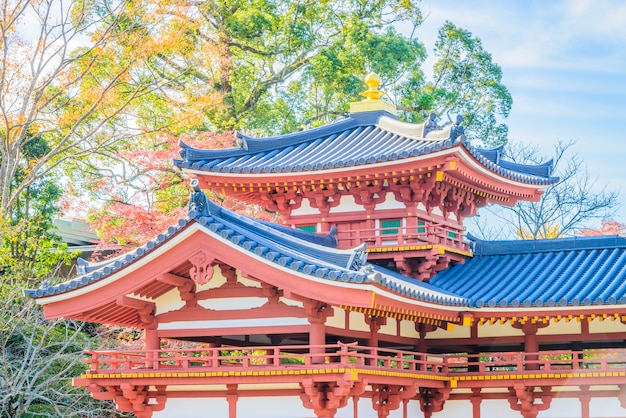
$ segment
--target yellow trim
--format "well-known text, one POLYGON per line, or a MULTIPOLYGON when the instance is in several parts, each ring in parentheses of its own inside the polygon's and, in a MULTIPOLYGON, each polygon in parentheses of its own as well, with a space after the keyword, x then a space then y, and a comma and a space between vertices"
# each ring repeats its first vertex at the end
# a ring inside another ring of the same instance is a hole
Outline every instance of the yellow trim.
POLYGON ((626 377, 626 372, 579 372, 559 373, 548 373, 526 374, 489 375, 471 376, 455 376, 455 378, 461 381, 480 380, 514 380, 518 379, 522 380, 535 379, 545 379, 547 378, 562 379, 593 377, 626 377))
POLYGON ((460 250, 455 248, 442 245, 428 244, 427 245, 413 246, 394 247, 374 248, 367 248, 365 252, 372 253, 397 252, 400 251, 417 251, 422 250, 437 249, 438 254, 444 254, 445 252, 454 253, 469 257, 473 257, 473 253, 469 251, 460 250))

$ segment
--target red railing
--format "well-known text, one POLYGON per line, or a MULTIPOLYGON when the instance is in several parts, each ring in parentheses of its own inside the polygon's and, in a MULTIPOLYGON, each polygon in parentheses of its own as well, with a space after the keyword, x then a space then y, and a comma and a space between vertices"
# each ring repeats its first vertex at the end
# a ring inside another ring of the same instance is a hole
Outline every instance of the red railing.
POLYGON ((406 246, 431 244, 436 245, 441 245, 454 248, 468 252, 468 244, 463 241, 463 231, 459 229, 450 227, 443 225, 429 222, 425 225, 409 227, 405 226, 397 226, 381 228, 359 228, 358 230, 344 231, 337 232, 337 238, 340 243, 346 243, 346 247, 352 247, 360 244, 364 242, 368 244, 368 248, 381 248, 393 246, 406 246))
POLYGON ((103 374, 125 372, 140 372, 145 369, 175 371, 204 371, 242 369, 296 369, 327 368, 332 366, 397 371, 411 373, 416 372, 444 376, 468 374, 503 374, 573 370, 612 371, 616 369, 626 369, 626 349, 571 351, 544 351, 536 353, 522 352, 435 355, 406 351, 360 346, 355 343, 349 344, 339 344, 315 346, 243 347, 222 347, 194 349, 141 351, 86 351, 92 356, 85 360, 91 365, 89 373, 103 374))

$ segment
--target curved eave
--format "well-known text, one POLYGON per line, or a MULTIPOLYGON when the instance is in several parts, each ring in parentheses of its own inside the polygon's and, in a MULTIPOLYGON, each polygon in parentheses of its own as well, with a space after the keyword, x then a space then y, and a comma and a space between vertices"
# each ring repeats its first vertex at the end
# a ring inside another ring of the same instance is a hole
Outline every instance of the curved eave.
POLYGON ((472 172, 477 174, 476 178, 483 180, 475 182, 477 186, 492 189, 494 184, 501 184, 508 187, 515 187, 533 194, 533 190, 543 190, 559 180, 553 177, 547 178, 506 172, 502 170, 498 172, 482 164, 461 144, 455 144, 448 148, 427 154, 397 160, 376 162, 360 166, 333 168, 309 171, 301 171, 274 173, 225 173, 186 168, 185 172, 195 175, 206 184, 212 183, 222 186, 229 185, 236 187, 255 186, 261 184, 282 185, 286 183, 295 184, 309 183, 313 181, 327 183, 331 180, 335 182, 358 179, 366 175, 374 175, 378 178, 391 177, 403 173, 401 175, 418 173, 420 169, 429 168, 435 171, 433 165, 440 164, 448 173, 453 171, 444 168, 450 166, 446 160, 457 158, 472 172))
POLYGON ((420 295, 409 295, 401 289, 395 289, 391 286, 383 286, 372 282, 368 275, 362 282, 351 282, 308 274, 273 262, 260 255, 250 251, 197 223, 193 223, 158 248, 120 270, 80 288, 70 290, 59 294, 36 298, 37 303, 43 305, 47 317, 64 317, 82 319, 98 320, 97 313, 104 309, 116 309, 116 316, 126 311, 128 306, 115 306, 116 301, 123 297, 149 302, 151 298, 138 296, 142 289, 156 282, 157 277, 170 271, 173 266, 179 266, 201 248, 211 248, 210 256, 221 262, 239 269, 244 276, 255 277, 286 291, 335 305, 370 307, 376 294, 382 310, 387 309, 393 313, 400 306, 418 311, 420 306, 436 311, 447 312, 446 317, 456 318, 459 306, 445 306, 445 301, 438 299, 437 292, 431 292, 427 289, 420 295))
MULTIPOLYGON (((422 302, 430 304, 455 307, 461 305, 460 300, 429 289, 418 290, 419 285, 397 284, 394 278, 385 279, 379 284, 372 284, 372 278, 361 271, 357 272, 336 266, 332 267, 318 262, 314 274, 306 274, 303 267, 308 264, 297 263, 302 260, 294 260, 288 265, 283 262, 280 254, 272 257, 254 251, 245 249, 243 241, 226 238, 200 222, 193 222, 164 241, 156 248, 136 258, 129 257, 127 264, 111 270, 104 274, 104 270, 91 273, 95 276, 76 287, 67 286, 55 288, 57 292, 49 292, 39 297, 35 291, 28 292, 29 296, 34 297, 40 305, 46 305, 62 302, 97 291, 105 287, 121 281, 127 276, 154 263, 167 252, 178 246, 185 245, 192 235, 200 234, 211 238, 211 243, 206 243, 205 248, 213 248, 219 241, 230 250, 215 257, 221 261, 230 260, 230 264, 246 272, 249 263, 242 263, 242 255, 249 257, 264 265, 283 271, 284 276, 291 276, 283 285, 298 283, 298 289, 304 284, 303 280, 336 288, 365 290, 371 292, 377 292, 397 301, 407 303, 422 302), (300 282, 293 281, 299 276, 300 282)), ((331 298, 334 303, 349 304, 353 298, 344 299, 342 292, 336 292, 328 289, 317 296, 323 299, 331 298)), ((132 293, 138 291, 140 287, 146 286, 145 282, 136 284, 125 293, 132 293)), ((145 276, 153 278, 168 271, 162 271, 145 276)), ((103 299, 100 303, 111 303, 103 299)))

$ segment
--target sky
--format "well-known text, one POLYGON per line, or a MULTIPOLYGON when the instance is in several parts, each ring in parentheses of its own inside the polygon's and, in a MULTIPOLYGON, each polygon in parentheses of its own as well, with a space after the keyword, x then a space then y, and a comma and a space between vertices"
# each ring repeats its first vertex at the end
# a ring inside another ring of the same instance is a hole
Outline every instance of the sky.
POLYGON ((513 106, 509 117, 503 121, 509 126, 509 139, 539 145, 548 156, 556 141, 577 141, 573 149, 585 164, 598 189, 604 186, 620 193, 620 205, 613 219, 626 224, 626 0, 421 0, 425 21, 416 33, 429 52, 429 60, 424 68, 432 67, 432 51, 439 28, 448 20, 480 38, 486 51, 492 53, 492 60, 500 65, 503 71, 503 82, 513 97, 513 106))

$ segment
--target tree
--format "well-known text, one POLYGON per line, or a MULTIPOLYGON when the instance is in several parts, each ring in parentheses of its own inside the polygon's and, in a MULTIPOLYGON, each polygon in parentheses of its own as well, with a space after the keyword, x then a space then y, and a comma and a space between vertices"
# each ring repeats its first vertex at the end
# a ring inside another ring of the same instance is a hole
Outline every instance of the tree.
POLYGON ((583 229, 578 233, 583 236, 589 236, 612 235, 622 235, 622 236, 626 234, 626 225, 613 220, 607 220, 603 219, 601 222, 601 227, 598 229, 583 229))
MULTIPOLYGON (((380 75, 393 100, 402 105, 402 117, 419 123, 435 110, 447 116, 460 111, 469 123, 466 133, 473 138, 486 138, 486 142, 501 142, 506 133, 505 125, 496 125, 496 115, 506 116, 512 102, 501 81, 501 70, 472 34, 448 23, 441 29, 436 52, 438 56, 434 81, 427 83, 421 67, 426 56, 425 48, 413 35, 422 18, 419 8, 410 1, 387 2, 333 1, 321 3, 307 0, 269 2, 264 0, 172 2, 169 7, 155 7, 153 0, 137 1, 123 14, 124 20, 134 22, 128 31, 156 47, 148 62, 166 81, 158 94, 149 94, 138 107, 139 124, 152 131, 167 97, 186 97, 193 101, 204 95, 224 98, 220 106, 207 106, 202 124, 196 129, 226 132, 233 128, 246 130, 258 135, 292 132, 303 126, 315 126, 346 117, 349 102, 361 99, 364 74, 372 69, 380 75), (398 22, 408 22, 412 36, 405 36, 395 28, 398 22), (167 37, 176 35, 176 43, 167 37)), ((180 183, 180 176, 164 175, 137 165, 127 155, 144 153, 163 156, 173 144, 162 130, 147 139, 127 144, 132 150, 108 155, 117 164, 115 169, 94 165, 85 170, 93 180, 87 185, 92 195, 105 202, 103 210, 93 214, 94 225, 107 241, 125 245, 139 245, 157 226, 173 219, 173 206, 157 203, 173 197, 183 203, 187 200, 181 188, 166 187, 158 192, 160 197, 148 196, 159 178, 167 184, 180 183), (126 225, 145 225, 131 232, 126 225), (158 221, 141 222, 141 218, 158 221), (136 191, 143 195, 136 200, 136 191)), ((179 125, 169 133, 176 135, 193 132, 179 125)))
MULTIPOLYGON (((151 57, 149 66, 170 82, 165 85, 168 97, 205 98, 215 96, 223 98, 223 106, 206 106, 204 127, 211 130, 251 129, 265 133, 278 133, 296 130, 302 123, 314 125, 345 115, 349 99, 359 97, 366 68, 378 72, 386 80, 399 80, 406 71, 418 71, 425 55, 422 44, 397 32, 394 23, 403 22, 414 28, 422 22, 421 10, 413 0, 374 1, 256 0, 216 0, 192 2, 181 0, 171 0, 165 8, 160 1, 145 0, 133 2, 133 7, 126 12, 126 19, 133 22, 132 31, 153 45, 164 45, 151 57)), ((147 108, 155 108, 152 102, 147 108)))
MULTIPOLYGON (((618 193, 603 187, 598 188, 578 155, 570 153, 574 142, 560 142, 555 143, 553 158, 554 170, 553 175, 560 179, 557 183, 547 188, 539 202, 519 202, 513 207, 500 206, 488 208, 489 213, 494 216, 498 225, 498 236, 513 237, 517 236, 527 239, 550 238, 554 237, 572 235, 582 228, 586 228, 590 221, 611 218, 617 203, 618 193)), ((509 143, 505 151, 509 159, 518 163, 539 164, 549 159, 542 157, 538 147, 525 145, 518 143, 509 143)), ((491 231, 483 223, 480 233, 484 236, 494 237, 491 231)))
POLYGON ((458 113, 463 116, 466 135, 470 139, 480 142, 488 146, 503 145, 507 140, 508 128, 504 123, 500 123, 498 119, 507 117, 511 109, 512 99, 507 89, 502 83, 502 71, 499 65, 493 62, 490 54, 484 50, 480 39, 472 36, 472 33, 447 21, 439 31, 435 47, 436 62, 434 66, 433 80, 425 82, 419 74, 414 74, 401 88, 399 102, 402 110, 414 112, 405 116, 414 121, 423 121, 431 111, 445 116, 450 124, 458 113))
MULTIPOLYGON (((128 15, 129 8, 127 2, 107 1, 89 2, 82 0, 62 2, 27 0, 7 0, 3 5, 0 17, 0 172, 0 212, 3 218, 10 217, 23 192, 42 177, 61 169, 68 170, 79 168, 81 163, 107 154, 111 150, 135 140, 146 131, 145 124, 138 123, 147 117, 138 113, 140 103, 146 113, 146 104, 164 85, 163 79, 149 65, 150 59, 156 52, 153 44, 142 39, 141 34, 133 29, 135 23, 128 15)), ((172 124, 180 117, 189 117, 188 113, 180 112, 166 120, 162 116, 159 121, 172 124)), ((178 104, 172 101, 166 109, 162 99, 160 113, 172 115, 171 109, 178 104)), ((157 125, 153 122, 149 128, 156 129, 157 125)))
MULTIPOLYGON (((118 169, 108 171, 106 176, 101 176, 101 171, 93 172, 94 180, 91 192, 94 198, 104 202, 102 207, 90 211, 89 222, 101 238, 100 247, 110 249, 113 245, 120 252, 143 244, 186 216, 189 193, 189 178, 182 172, 173 168, 171 160, 177 157, 177 141, 183 141, 189 145, 220 148, 233 146, 234 137, 231 132, 215 135, 208 132, 190 132, 178 136, 161 134, 162 147, 158 149, 144 149, 121 151, 116 154, 118 169)), ((258 218, 269 220, 273 215, 257 206, 244 204, 238 200, 209 191, 213 200, 219 202, 226 208, 258 218)))
POLYGON ((43 319, 40 308, 33 303, 24 301, 17 286, 4 285, 0 290, 0 418, 19 417, 51 417, 102 418, 115 416, 115 407, 111 404, 94 400, 81 388, 72 387, 71 377, 85 372, 85 365, 82 361, 83 350, 98 343, 97 339, 84 332, 85 324, 62 320, 47 321, 43 319))

